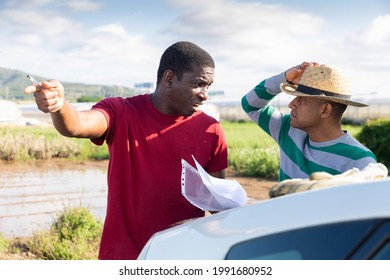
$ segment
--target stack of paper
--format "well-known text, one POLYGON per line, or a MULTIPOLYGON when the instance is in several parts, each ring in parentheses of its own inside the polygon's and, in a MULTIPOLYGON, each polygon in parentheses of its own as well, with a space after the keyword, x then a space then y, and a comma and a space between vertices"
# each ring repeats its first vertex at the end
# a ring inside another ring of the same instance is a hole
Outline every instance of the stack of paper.
POLYGON ((196 169, 183 159, 182 160, 182 174, 181 179, 182 189, 182 193, 187 200, 197 207, 205 211, 220 211, 244 205, 248 200, 247 195, 244 189, 237 181, 217 178, 210 176, 193 157, 194 161, 196 165, 196 169))

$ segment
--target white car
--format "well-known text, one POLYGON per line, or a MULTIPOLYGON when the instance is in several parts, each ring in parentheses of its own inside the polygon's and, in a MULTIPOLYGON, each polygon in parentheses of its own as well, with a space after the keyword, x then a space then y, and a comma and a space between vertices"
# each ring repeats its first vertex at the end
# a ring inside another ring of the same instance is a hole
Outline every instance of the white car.
POLYGON ((338 186, 292 194, 270 199, 251 205, 236 208, 206 217, 197 219, 169 229, 154 234, 142 250, 139 259, 150 259, 155 260, 168 259, 185 260, 196 259, 201 260, 222 259, 265 259, 269 260, 282 259, 317 259, 321 260, 358 259, 390 259, 390 178, 369 182, 338 186))

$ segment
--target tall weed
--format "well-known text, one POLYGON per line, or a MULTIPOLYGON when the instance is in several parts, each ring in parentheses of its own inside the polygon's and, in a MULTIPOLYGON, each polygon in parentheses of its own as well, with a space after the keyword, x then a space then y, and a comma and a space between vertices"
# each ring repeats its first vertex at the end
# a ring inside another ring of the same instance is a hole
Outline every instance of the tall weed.
POLYGON ((86 159, 108 159, 108 151, 106 146, 97 146, 86 139, 67 138, 61 135, 52 127, 7 127, 0 127, 0 160, 35 160, 56 158, 75 159, 85 160, 86 159))
POLYGON ((66 208, 65 211, 61 213, 53 223, 49 231, 39 231, 35 232, 28 245, 31 253, 42 259, 55 260, 71 260, 96 259, 102 230, 102 222, 96 219, 88 209, 82 207, 66 208))

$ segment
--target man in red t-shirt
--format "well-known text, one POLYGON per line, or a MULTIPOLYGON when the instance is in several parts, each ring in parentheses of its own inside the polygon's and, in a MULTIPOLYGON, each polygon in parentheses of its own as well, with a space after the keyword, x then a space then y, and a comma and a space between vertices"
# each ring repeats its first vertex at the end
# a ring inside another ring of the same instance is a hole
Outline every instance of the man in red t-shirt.
POLYGON ((204 50, 191 42, 177 42, 168 48, 162 55, 157 75, 157 85, 154 93, 125 98, 107 98, 96 104, 91 110, 78 112, 64 99, 64 87, 56 80, 42 82, 40 86, 30 86, 25 89, 26 93, 34 92, 35 100, 39 109, 44 112, 50 112, 55 127, 63 136, 89 138, 98 146, 107 143, 110 156, 108 171, 108 198, 107 209, 99 255, 99 259, 135 259, 151 235, 179 221, 203 216, 204 212, 190 204, 181 194, 181 159, 193 163, 192 154, 210 175, 220 178, 225 178, 224 170, 227 166, 227 147, 224 133, 220 125, 216 120, 202 112, 199 108, 208 97, 207 92, 213 81, 215 65, 211 56, 204 50))

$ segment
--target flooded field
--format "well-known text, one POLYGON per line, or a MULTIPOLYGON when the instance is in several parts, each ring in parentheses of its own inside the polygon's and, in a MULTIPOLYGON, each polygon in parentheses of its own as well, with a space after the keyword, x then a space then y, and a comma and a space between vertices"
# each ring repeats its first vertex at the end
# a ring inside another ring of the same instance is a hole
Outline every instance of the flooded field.
POLYGON ((103 219, 105 215, 106 207, 107 184, 106 177, 107 166, 106 162, 99 162, 77 163, 66 161, 52 161, 48 162, 16 163, 0 163, 0 230, 6 237, 25 236, 30 236, 35 231, 41 229, 47 229, 57 214, 62 211, 65 207, 82 205, 89 208, 96 217, 103 219))

